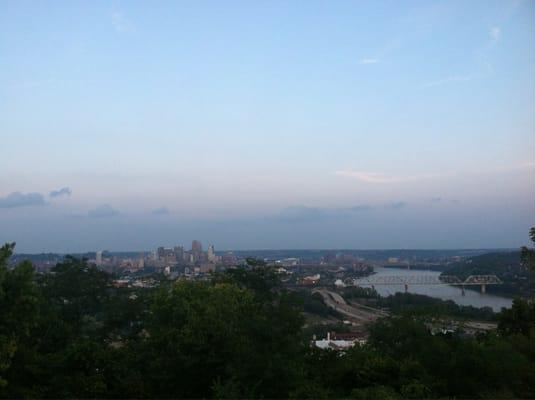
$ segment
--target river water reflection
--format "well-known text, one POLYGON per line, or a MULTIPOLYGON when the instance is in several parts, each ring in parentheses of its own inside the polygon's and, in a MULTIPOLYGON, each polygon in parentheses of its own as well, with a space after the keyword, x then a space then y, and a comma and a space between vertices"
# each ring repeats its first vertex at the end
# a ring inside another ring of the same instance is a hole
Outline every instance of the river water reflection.
MULTIPOLYGON (((461 287, 445 285, 408 285, 408 292, 412 293, 421 294, 446 300, 452 300, 456 303, 462 305, 470 305, 476 307, 490 307, 495 311, 500 311, 502 307, 510 307, 512 303, 512 299, 507 298, 485 293, 484 295, 478 291, 470 290, 465 290, 465 296, 462 296, 462 292, 461 287)), ((375 267, 375 276, 398 276, 421 275, 439 276, 440 272, 433 271, 411 270, 393 268, 375 267)), ((399 292, 405 292, 404 285, 398 285, 386 286, 378 285, 374 287, 380 295, 385 296, 399 292)), ((361 281, 362 286, 370 286, 365 284, 361 281)))

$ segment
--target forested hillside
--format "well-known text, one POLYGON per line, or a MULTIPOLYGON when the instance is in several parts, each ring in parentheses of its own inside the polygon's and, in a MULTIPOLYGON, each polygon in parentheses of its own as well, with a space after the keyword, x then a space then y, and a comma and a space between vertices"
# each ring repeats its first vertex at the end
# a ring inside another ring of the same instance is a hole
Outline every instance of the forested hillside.
POLYGON ((514 252, 498 252, 485 254, 468 258, 459 262, 455 263, 447 270, 442 274, 449 275, 455 275, 463 280, 472 275, 496 275, 505 283, 502 285, 488 285, 487 292, 514 297, 515 296, 531 297, 535 296, 535 278, 534 273, 522 265, 520 251, 514 252))

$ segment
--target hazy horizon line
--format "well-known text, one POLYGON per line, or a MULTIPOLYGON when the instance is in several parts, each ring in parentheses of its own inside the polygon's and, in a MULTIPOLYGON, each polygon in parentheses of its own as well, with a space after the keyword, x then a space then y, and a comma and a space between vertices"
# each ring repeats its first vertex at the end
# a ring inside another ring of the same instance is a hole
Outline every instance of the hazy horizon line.
MULTIPOLYGON (((282 252, 287 251, 313 251, 317 252, 332 251, 513 251, 517 250, 520 251, 521 246, 516 247, 499 247, 477 248, 276 248, 254 249, 231 249, 215 250, 216 253, 233 252, 255 252, 278 251, 282 252)), ((110 250, 106 249, 100 250, 89 250, 81 252, 38 252, 34 253, 28 252, 14 252, 13 255, 41 255, 52 254, 65 256, 70 255, 75 255, 93 253, 100 251, 112 253, 150 253, 157 248, 149 250, 110 250)), ((161 247, 170 248, 175 246, 158 246, 161 247)))

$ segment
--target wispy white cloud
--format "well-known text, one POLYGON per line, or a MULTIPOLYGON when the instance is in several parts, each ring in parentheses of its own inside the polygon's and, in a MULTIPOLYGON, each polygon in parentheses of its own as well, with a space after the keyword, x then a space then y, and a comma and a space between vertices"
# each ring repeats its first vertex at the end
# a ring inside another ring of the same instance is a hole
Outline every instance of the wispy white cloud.
POLYGON ((87 215, 91 218, 103 218, 112 217, 120 214, 119 211, 107 204, 103 204, 103 205, 97 207, 93 209, 88 211, 87 215))
MULTIPOLYGON (((376 184, 388 184, 412 182, 434 179, 441 178, 448 178, 460 176, 471 176, 506 173, 528 169, 535 168, 535 160, 530 160, 513 165, 480 170, 465 170, 438 175, 432 174, 406 175, 392 175, 376 172, 371 172, 348 170, 341 170, 335 171, 335 175, 352 178, 365 183, 376 184)), ((440 198, 435 198, 431 201, 440 201, 440 198)))
POLYGON ((125 17, 124 13, 123 13, 119 11, 114 11, 111 15, 111 22, 113 26, 117 32, 122 33, 130 32, 132 29, 132 24, 130 20, 125 17))
POLYGON ((405 182, 414 181, 431 178, 432 176, 428 175, 408 176, 391 176, 381 173, 374 172, 370 172, 347 170, 340 170, 335 172, 336 175, 354 178, 362 182, 374 184, 380 184, 401 183, 405 182))
POLYGON ((438 86, 454 82, 464 82, 469 81, 473 79, 473 75, 466 75, 462 76, 452 76, 428 82, 423 85, 425 87, 429 87, 438 86))
POLYGON ((364 58, 360 60, 360 64, 376 64, 380 62, 381 61, 377 58, 364 58))
POLYGON ((535 168, 535 160, 527 160, 529 161, 520 162, 514 165, 508 166, 504 166, 498 167, 491 169, 477 172, 478 174, 493 173, 503 173, 516 172, 535 168))
POLYGON ((422 86, 426 88, 440 86, 446 84, 458 82, 467 82, 476 79, 483 79, 488 78, 493 75, 494 70, 491 63, 487 60, 487 54, 494 45, 500 40, 502 34, 501 27, 495 26, 490 28, 488 32, 489 38, 485 44, 480 49, 476 51, 476 59, 478 59, 480 65, 479 72, 473 74, 457 75, 453 75, 442 78, 424 83, 422 86))
POLYGON ((309 222, 330 219, 345 219, 358 216, 373 210, 372 206, 368 204, 362 204, 350 207, 331 208, 319 207, 297 206, 289 207, 281 211, 279 214, 268 217, 271 220, 281 222, 289 222, 293 223, 298 222, 309 222))
POLYGON ((151 213, 154 215, 168 215, 170 214, 170 210, 166 207, 161 207, 159 208, 153 209, 151 213))
POLYGON ((407 205, 407 203, 403 201, 396 201, 386 205, 386 208, 389 209, 398 210, 406 207, 407 205))
POLYGON ((489 35, 492 40, 494 41, 498 41, 501 37, 501 29, 498 27, 492 27, 489 31, 489 35))
POLYGON ((42 87, 55 85, 59 83, 57 80, 50 78, 46 79, 36 80, 28 79, 12 83, 12 87, 15 89, 32 89, 42 87))
POLYGON ((520 168, 535 168, 535 160, 529 160, 531 161, 526 161, 520 164, 520 168))

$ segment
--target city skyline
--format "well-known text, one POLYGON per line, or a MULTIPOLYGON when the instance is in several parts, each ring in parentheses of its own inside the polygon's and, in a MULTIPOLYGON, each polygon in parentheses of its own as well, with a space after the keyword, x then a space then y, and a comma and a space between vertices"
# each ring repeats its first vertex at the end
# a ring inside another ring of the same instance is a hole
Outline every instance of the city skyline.
POLYGON ((162 2, 149 6, 140 2, 96 3, 4 1, 0 6, 0 137, 0 242, 17 242, 17 252, 81 252, 93 249, 128 250, 156 248, 160 243, 186 243, 193 236, 220 249, 433 248, 515 248, 528 243, 526 234, 535 221, 535 56, 535 4, 528 1, 420 2, 288 2, 162 2))

